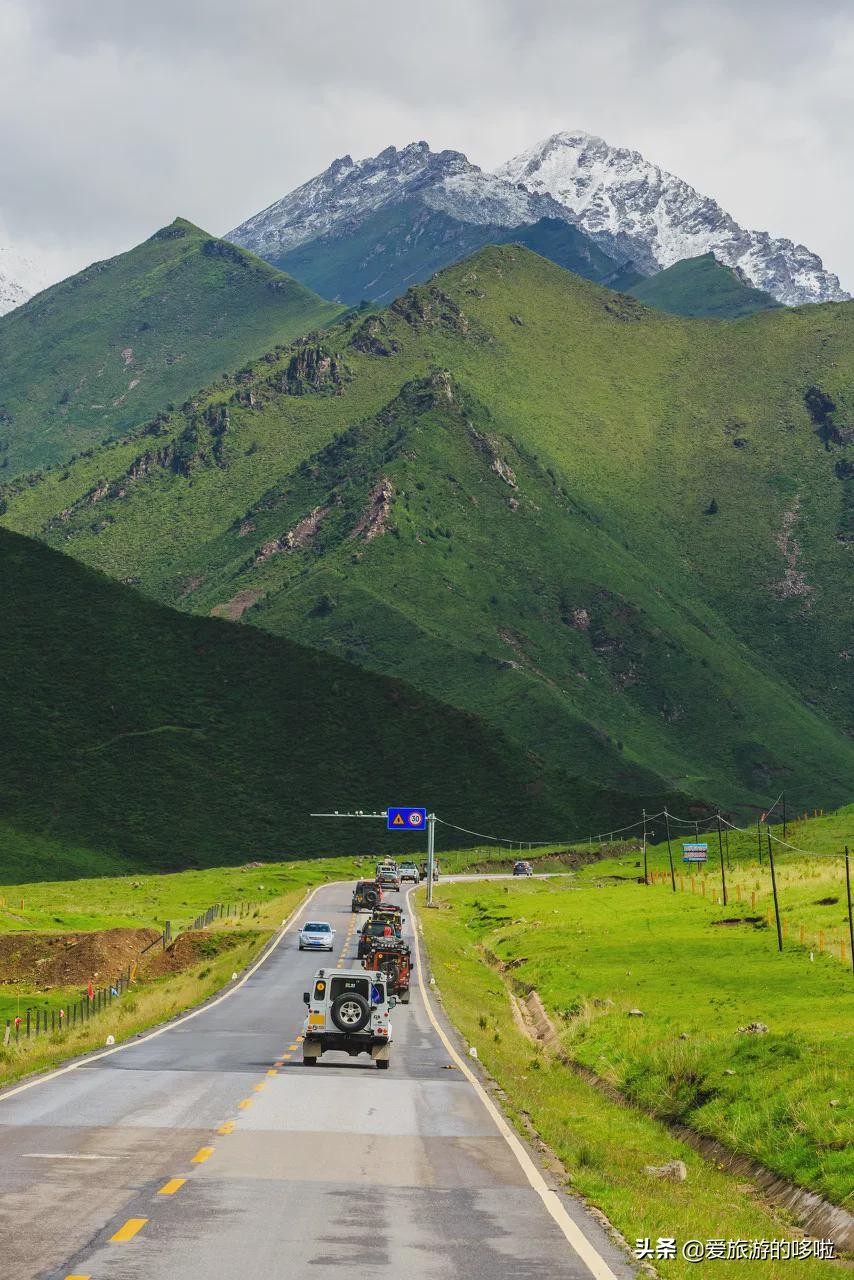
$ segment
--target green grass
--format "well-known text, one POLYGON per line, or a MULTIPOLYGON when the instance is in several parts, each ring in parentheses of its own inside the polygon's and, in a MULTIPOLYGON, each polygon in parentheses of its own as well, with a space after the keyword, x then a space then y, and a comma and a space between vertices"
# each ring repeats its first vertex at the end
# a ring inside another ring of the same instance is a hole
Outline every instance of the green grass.
POLYGON ((711 253, 678 262, 649 278, 632 285, 627 291, 647 305, 675 315, 724 319, 730 319, 781 306, 772 296, 742 280, 736 271, 721 264, 711 253))
POLYGON ((369 859, 317 857, 308 862, 268 862, 259 866, 219 867, 165 874, 142 874, 4 884, 0 912, 0 932, 30 931, 59 932, 126 927, 161 927, 170 920, 175 932, 186 927, 212 904, 256 903, 262 907, 326 880, 358 878, 361 867, 373 866, 369 859))
MULTIPOLYGON (((242 621, 390 675, 488 722, 544 764, 572 775, 574 795, 597 826, 639 810, 642 796, 681 796, 753 815, 785 784, 793 807, 845 804, 854 757, 849 673, 848 386, 854 376, 854 309, 848 304, 771 310, 727 323, 664 316, 510 245, 482 250, 378 317, 352 316, 317 343, 258 361, 246 379, 213 386, 188 414, 173 414, 157 441, 114 445, 7 499, 11 526, 186 610, 206 614, 251 591, 242 621), (382 533, 368 542, 358 523, 388 481, 387 519, 382 533), (286 550, 286 536, 319 509, 324 515, 302 543, 286 550), (316 346, 337 363, 315 376, 305 372, 316 346)), ((561 838, 543 810, 525 830, 507 831, 507 809, 491 811, 489 828, 531 839, 561 838)))
POLYGON ((428 937, 445 930, 456 948, 515 962, 511 978, 523 990, 536 989, 561 1030, 561 1042, 570 1055, 615 1086, 640 1107, 661 1118, 681 1121, 717 1138, 795 1182, 841 1203, 851 1198, 854 1125, 851 1103, 853 985, 850 972, 827 960, 809 965, 796 947, 777 954, 764 930, 721 928, 713 924, 722 913, 703 899, 665 894, 635 883, 603 885, 564 880, 555 883, 439 885, 439 900, 448 910, 430 918, 428 937), (759 1021, 770 1026, 768 1035, 740 1035, 737 1028, 759 1021), (644 1017, 626 1016, 636 1006, 644 1017))
POLYGON ((338 309, 254 256, 214 238, 183 219, 178 219, 129 252, 92 266, 44 292, 0 320, 0 476, 6 478, 64 461, 108 439, 122 437, 170 405, 181 402, 220 374, 258 356, 272 346, 331 321, 338 309))
MULTIPOLYGON (((494 968, 484 962, 482 946, 509 928, 484 918, 491 909, 495 916, 527 914, 529 924, 524 951, 533 966, 543 964, 536 919, 554 930, 552 910, 562 912, 582 899, 582 894, 523 887, 522 906, 516 896, 519 885, 439 887, 444 910, 421 912, 431 971, 446 1011, 502 1089, 501 1102, 524 1137, 531 1124, 567 1169, 570 1189, 600 1208, 633 1246, 637 1238, 716 1239, 771 1239, 798 1236, 786 1214, 765 1202, 752 1184, 706 1160, 678 1138, 659 1120, 639 1108, 618 1105, 528 1039, 513 1020, 506 988, 494 968), (648 1177, 644 1167, 682 1158, 689 1176, 681 1185, 648 1177), (474 910, 475 898, 488 910, 474 910)), ((730 1279, 817 1280, 837 1273, 832 1263, 812 1261, 786 1263, 717 1261, 714 1272, 730 1279)), ((696 1275, 696 1267, 679 1259, 654 1263, 658 1272, 669 1280, 696 1275)), ((574 926, 561 941, 561 965, 575 963, 571 950, 577 935, 574 926)), ((551 965, 550 991, 562 978, 551 965)), ((575 982, 568 977, 564 984, 575 999, 575 982)), ((620 987, 614 997, 621 1008, 626 996, 620 987)), ((598 969, 589 978, 590 987, 600 982, 598 969)), ((602 910, 613 900, 600 891, 602 910)), ((522 925, 516 924, 514 937, 520 937, 522 925)))
MULTIPOLYGON (((388 677, 377 676, 287 639, 217 619, 190 617, 161 606, 29 539, 0 530, 0 590, 6 603, 0 623, 0 663, 4 672, 4 731, 0 743, 4 817, 0 830, 0 882, 65 878, 114 871, 171 870, 335 852, 424 847, 424 837, 388 834, 380 822, 330 822, 311 818, 312 811, 379 809, 408 797, 441 809, 451 820, 481 823, 499 808, 515 823, 587 821, 591 795, 570 796, 565 775, 548 769, 485 724, 388 677)), ((601 807, 619 806, 620 799, 599 791, 594 798, 601 807)))

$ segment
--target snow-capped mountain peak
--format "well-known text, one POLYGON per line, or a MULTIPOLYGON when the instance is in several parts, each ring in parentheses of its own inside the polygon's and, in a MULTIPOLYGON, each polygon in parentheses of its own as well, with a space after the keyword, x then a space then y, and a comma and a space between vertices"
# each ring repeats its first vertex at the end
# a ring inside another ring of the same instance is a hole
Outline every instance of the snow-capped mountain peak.
POLYGON ((48 283, 44 273, 32 260, 8 247, 0 246, 0 316, 21 305, 48 283))
POLYGON ((714 200, 701 194, 681 179, 646 160, 638 151, 612 146, 599 137, 579 131, 557 133, 502 165, 496 172, 498 178, 523 185, 532 192, 553 197, 571 220, 616 258, 631 258, 642 269, 650 272, 711 251, 726 265, 739 268, 752 283, 788 305, 848 299, 836 276, 825 269, 820 258, 804 246, 785 239, 772 237, 766 232, 745 230, 714 200))
POLYGON ((472 164, 463 153, 450 150, 433 152, 424 140, 399 148, 390 146, 375 156, 355 162, 349 154, 335 160, 327 169, 227 234, 228 239, 270 260, 304 243, 337 230, 351 230, 382 207, 415 198, 466 223, 508 227, 534 222, 544 216, 563 216, 551 197, 528 192, 472 164))

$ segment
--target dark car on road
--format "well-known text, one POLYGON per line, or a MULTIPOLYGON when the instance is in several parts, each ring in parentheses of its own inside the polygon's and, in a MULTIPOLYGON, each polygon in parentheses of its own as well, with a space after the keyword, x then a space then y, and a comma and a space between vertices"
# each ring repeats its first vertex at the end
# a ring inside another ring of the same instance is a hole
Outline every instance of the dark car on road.
POLYGON ((353 892, 351 910, 356 912, 372 910, 382 902, 383 898, 382 890, 375 880, 363 880, 357 883, 353 892))

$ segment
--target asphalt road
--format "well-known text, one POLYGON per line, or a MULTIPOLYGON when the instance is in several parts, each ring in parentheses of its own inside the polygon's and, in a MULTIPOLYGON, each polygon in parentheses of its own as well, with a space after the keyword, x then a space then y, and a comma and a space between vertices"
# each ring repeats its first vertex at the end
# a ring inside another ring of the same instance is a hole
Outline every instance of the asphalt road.
POLYGON ((301 918, 328 919, 338 931, 335 953, 355 962, 348 887, 321 888, 264 963, 232 994, 161 1031, 0 1097, 0 1257, 5 1274, 17 1280, 89 1277, 93 1280, 274 1280, 349 1273, 377 1280, 623 1280, 635 1271, 582 1207, 546 1186, 531 1157, 505 1126, 454 1052, 437 1009, 432 1017, 420 990, 413 990, 411 1004, 394 1009, 391 1069, 380 1073, 369 1058, 329 1054, 314 1069, 301 1066, 302 994, 325 957, 297 951, 296 929, 301 918))

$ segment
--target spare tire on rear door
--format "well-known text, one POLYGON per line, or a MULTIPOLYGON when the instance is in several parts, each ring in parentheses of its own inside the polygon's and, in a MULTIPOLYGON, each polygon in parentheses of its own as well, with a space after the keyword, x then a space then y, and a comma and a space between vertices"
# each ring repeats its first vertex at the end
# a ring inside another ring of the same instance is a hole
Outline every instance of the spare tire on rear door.
POLYGON ((330 1015, 335 1026, 344 1033, 354 1033, 362 1030, 368 1024, 371 1014, 369 1002, 362 995, 354 991, 348 991, 337 997, 332 1003, 330 1009, 330 1015))
POLYGON ((365 891, 364 896, 365 901, 371 906, 375 906, 379 904, 380 898, 379 891, 375 888, 371 888, 365 891))

